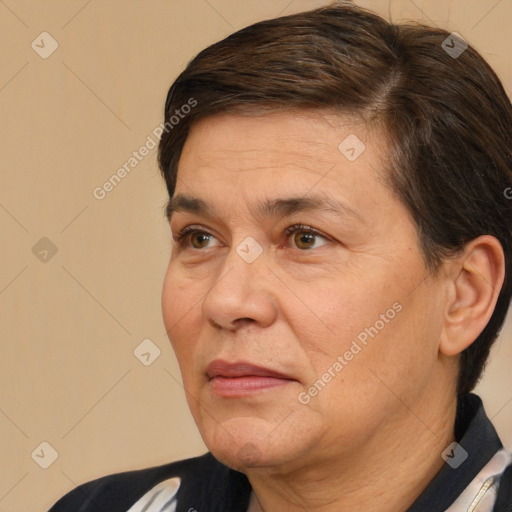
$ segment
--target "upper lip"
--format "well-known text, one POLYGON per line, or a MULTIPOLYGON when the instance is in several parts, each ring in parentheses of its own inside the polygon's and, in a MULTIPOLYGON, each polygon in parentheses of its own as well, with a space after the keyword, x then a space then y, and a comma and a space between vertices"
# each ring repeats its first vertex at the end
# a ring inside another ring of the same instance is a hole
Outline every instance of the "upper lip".
POLYGON ((211 362, 206 369, 206 373, 209 379, 216 377, 230 377, 232 378, 248 376, 271 377, 292 380, 290 376, 268 368, 252 364, 252 363, 241 361, 231 363, 223 360, 218 359, 211 362))

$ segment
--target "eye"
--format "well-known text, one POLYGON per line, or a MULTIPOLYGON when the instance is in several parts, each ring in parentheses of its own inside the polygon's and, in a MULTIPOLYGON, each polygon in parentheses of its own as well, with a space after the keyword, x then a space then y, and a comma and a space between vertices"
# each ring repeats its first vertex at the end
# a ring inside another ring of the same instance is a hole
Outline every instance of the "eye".
MULTIPOLYGON (((294 244, 299 249, 303 251, 317 248, 314 243, 319 239, 327 240, 327 238, 318 231, 311 227, 301 224, 297 224, 286 228, 285 233, 287 240, 293 235, 294 244)), ((179 232, 174 239, 180 247, 185 249, 189 248, 199 250, 208 248, 207 241, 216 240, 214 236, 206 231, 195 228, 192 226, 187 226, 179 232)))
POLYGON ((306 226, 302 224, 297 224, 287 228, 285 232, 288 238, 293 235, 294 242, 299 249, 304 250, 310 250, 316 248, 315 243, 318 238, 325 240, 328 240, 321 233, 313 228, 306 226))
POLYGON ((206 246, 204 242, 214 238, 214 236, 208 232, 196 229, 192 226, 187 226, 179 232, 175 238, 175 240, 181 248, 188 248, 188 244, 189 238, 192 243, 192 247, 195 249, 204 249, 206 246), (193 243, 197 240, 197 246, 193 243))

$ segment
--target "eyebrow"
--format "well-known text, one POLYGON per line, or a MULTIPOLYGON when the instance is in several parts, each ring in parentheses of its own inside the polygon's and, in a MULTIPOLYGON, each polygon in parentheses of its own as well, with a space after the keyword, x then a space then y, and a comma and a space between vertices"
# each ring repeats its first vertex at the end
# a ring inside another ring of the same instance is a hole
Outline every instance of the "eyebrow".
MULTIPOLYGON (((324 194, 320 195, 294 196, 283 198, 267 199, 263 201, 256 206, 256 212, 261 217, 288 217, 295 213, 309 211, 322 211, 343 216, 353 217, 363 223, 365 222, 361 215, 349 206, 324 194)), ((219 217, 214 208, 207 202, 200 198, 180 193, 169 200, 164 211, 169 222, 175 212, 188 212, 210 217, 219 217)))

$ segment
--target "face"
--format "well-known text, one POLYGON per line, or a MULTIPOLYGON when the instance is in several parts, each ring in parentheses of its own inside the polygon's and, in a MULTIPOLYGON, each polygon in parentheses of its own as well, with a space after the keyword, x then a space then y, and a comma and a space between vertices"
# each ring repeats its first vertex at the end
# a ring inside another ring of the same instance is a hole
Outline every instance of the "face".
POLYGON ((218 459, 240 470, 256 467, 296 468, 333 457, 350 456, 387 426, 399 425, 407 413, 397 396, 413 407, 430 384, 438 352, 437 342, 441 328, 438 307, 439 284, 429 277, 419 248, 416 228, 408 213, 383 182, 385 145, 381 136, 350 120, 318 113, 276 114, 256 116, 226 115, 207 118, 194 125, 185 144, 179 165, 175 198, 183 194, 203 202, 177 201, 170 220, 174 243, 162 293, 164 321, 181 370, 189 406, 206 445, 218 459))

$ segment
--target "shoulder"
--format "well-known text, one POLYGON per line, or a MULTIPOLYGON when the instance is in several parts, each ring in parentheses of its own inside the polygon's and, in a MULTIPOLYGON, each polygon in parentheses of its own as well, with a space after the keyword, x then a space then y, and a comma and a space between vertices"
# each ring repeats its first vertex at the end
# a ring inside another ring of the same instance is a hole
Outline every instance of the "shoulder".
POLYGON ((64 496, 51 508, 49 512, 104 512, 125 512, 143 495, 159 483, 173 477, 179 477, 186 489, 202 482, 221 479, 227 479, 231 470, 216 460, 212 455, 209 453, 199 457, 174 462, 160 466, 133 471, 118 473, 102 477, 86 483, 79 486, 64 496))

